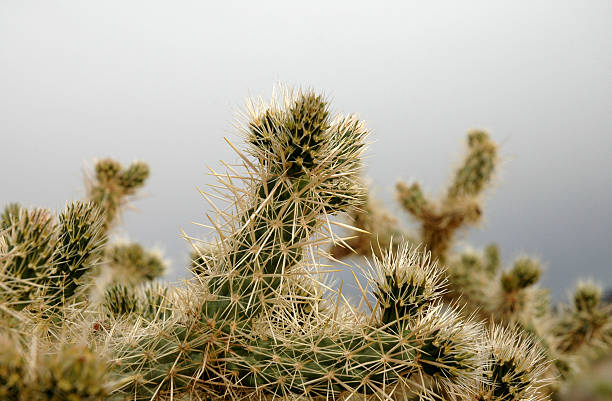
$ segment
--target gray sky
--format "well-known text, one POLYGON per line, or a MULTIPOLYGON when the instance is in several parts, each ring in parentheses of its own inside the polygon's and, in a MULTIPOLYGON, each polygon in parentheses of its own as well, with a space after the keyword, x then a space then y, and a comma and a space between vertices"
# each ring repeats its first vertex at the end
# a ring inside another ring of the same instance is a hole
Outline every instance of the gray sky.
POLYGON ((500 144, 504 161, 494 189, 488 192, 484 224, 469 231, 464 239, 477 248, 491 241, 499 242, 507 262, 523 252, 538 256, 547 266, 542 285, 552 287, 556 297, 563 297, 579 277, 590 277, 612 286, 612 23, 612 3, 607 0, 571 1, 456 2, 262 1, 46 1, 1 0, 0 13, 0 204, 17 200, 28 206, 62 208, 66 200, 83 196, 82 173, 86 161, 110 155, 125 162, 140 158, 151 164, 152 174, 145 196, 134 204, 140 210, 126 213, 122 233, 149 246, 160 245, 173 262, 175 278, 182 272, 188 248, 178 229, 198 233, 191 221, 203 221, 210 209, 195 189, 212 182, 205 165, 219 167, 218 160, 237 161, 222 137, 237 138, 232 123, 246 96, 270 95, 273 84, 280 82, 317 88, 328 94, 336 111, 357 113, 368 122, 374 142, 367 155, 368 175, 375 183, 375 191, 398 215, 403 214, 394 203, 393 187, 398 178, 418 179, 429 193, 441 192, 460 158, 466 130, 485 127, 500 144))

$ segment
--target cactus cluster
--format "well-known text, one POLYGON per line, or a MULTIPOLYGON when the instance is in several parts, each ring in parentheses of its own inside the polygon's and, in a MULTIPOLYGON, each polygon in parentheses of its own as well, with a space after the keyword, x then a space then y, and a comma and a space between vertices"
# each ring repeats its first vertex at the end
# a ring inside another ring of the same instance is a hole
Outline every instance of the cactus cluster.
POLYGON ((11 309, 20 310, 35 305, 40 308, 60 306, 79 297, 90 282, 90 275, 100 261, 106 241, 106 235, 103 229, 104 218, 99 208, 89 202, 76 202, 66 206, 65 210, 56 219, 50 211, 38 208, 28 209, 12 204, 6 207, 2 215, 0 243, 0 277, 2 281, 3 290, 0 294, 0 300, 11 309))
MULTIPOLYGON (((429 200, 423 193, 418 183, 407 184, 401 181, 396 186, 398 202, 420 226, 420 232, 415 234, 400 228, 398 223, 384 225, 371 223, 363 224, 374 216, 389 216, 384 221, 397 222, 382 206, 373 212, 364 207, 353 212, 349 217, 351 222, 359 227, 347 241, 333 246, 330 251, 336 258, 350 256, 351 252, 369 257, 373 250, 376 255, 383 246, 396 248, 402 244, 420 245, 430 249, 433 257, 445 265, 444 278, 447 284, 443 299, 449 305, 460 305, 465 316, 475 316, 480 320, 520 329, 530 334, 533 345, 543 355, 537 358, 553 361, 543 373, 548 382, 545 392, 550 395, 562 388, 563 382, 585 366, 594 357, 609 354, 612 343, 612 307, 601 302, 601 288, 591 283, 578 284, 572 305, 553 307, 550 303, 548 291, 537 286, 542 270, 539 261, 526 256, 517 257, 510 269, 502 270, 500 252, 494 243, 479 252, 472 250, 457 251, 453 246, 458 232, 479 221, 483 216, 482 195, 493 177, 498 163, 497 146, 485 131, 475 130, 467 134, 468 151, 463 162, 456 171, 445 196, 437 202, 429 200)), ((495 338, 499 338, 499 329, 490 330, 495 338)))
POLYGON ((408 239, 388 212, 378 212, 361 179, 361 158, 368 134, 365 124, 353 115, 333 115, 326 97, 309 90, 284 91, 269 102, 259 100, 248 103, 248 120, 241 124, 245 147, 231 146, 242 161, 241 166, 225 165, 227 172, 212 172, 217 182, 203 195, 217 213, 206 223, 214 233, 212 241, 187 237, 193 247, 190 278, 177 285, 154 281, 166 270, 162 256, 134 243, 116 242, 112 230, 124 206, 148 178, 149 168, 139 161, 126 168, 109 158, 96 162, 94 175, 87 180, 87 200, 68 205, 56 220, 51 211, 8 205, 0 217, 0 398, 19 401, 82 400, 351 399, 539 400, 548 398, 559 364, 554 359, 588 346, 605 346, 609 339, 609 316, 595 287, 583 284, 566 314, 552 324, 551 312, 529 295, 540 274, 538 263, 526 258, 517 260, 512 271, 500 272, 499 250, 490 246, 483 254, 450 254, 455 231, 481 216, 480 194, 495 168, 496 146, 480 131, 469 134, 469 156, 440 204, 429 202, 417 186, 400 186, 401 198, 407 209, 422 222, 421 246, 408 239), (349 304, 340 289, 329 282, 329 258, 348 256, 343 247, 371 256, 365 283, 355 282, 363 290, 362 307, 349 304), (499 298, 481 311, 468 305, 485 294, 472 281, 496 282, 499 298), (356 218, 354 238, 335 236, 332 226, 348 227, 337 216, 356 218), (546 337, 535 323, 549 322, 546 337), (534 310, 529 320, 523 310, 534 310), (485 322, 481 314, 495 317, 485 322), (457 295, 464 290, 467 301, 457 295))

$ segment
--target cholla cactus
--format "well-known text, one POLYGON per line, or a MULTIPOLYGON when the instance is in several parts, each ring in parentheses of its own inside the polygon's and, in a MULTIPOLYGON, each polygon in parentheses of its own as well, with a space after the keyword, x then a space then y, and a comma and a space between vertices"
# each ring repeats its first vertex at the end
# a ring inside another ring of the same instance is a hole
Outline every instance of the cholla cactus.
POLYGON ((445 262, 447 253, 457 230, 467 225, 476 223, 480 220, 482 213, 482 205, 478 197, 489 182, 494 172, 497 161, 497 147, 486 132, 475 130, 468 133, 468 144, 469 150, 463 165, 456 172, 454 180, 448 190, 445 198, 436 204, 426 198, 417 182, 410 186, 400 181, 397 185, 397 191, 400 204, 416 219, 421 223, 421 241, 430 248, 435 257, 445 262))
POLYGON ((560 351, 573 354, 582 351, 591 349, 605 349, 612 345, 612 305, 602 305, 601 298, 601 288, 590 282, 583 282, 578 284, 573 297, 573 305, 566 309, 557 321, 553 331, 558 341, 557 347, 560 351))
MULTIPOLYGON (((352 305, 325 281, 324 250, 330 241, 342 243, 331 231, 337 214, 367 210, 369 203, 360 179, 361 155, 367 135, 365 125, 354 116, 332 116, 325 98, 311 91, 287 91, 270 103, 256 101, 249 103, 249 120, 242 126, 247 149, 241 150, 231 144, 243 162, 241 167, 228 166, 228 173, 215 173, 214 198, 225 197, 230 208, 213 205, 218 215, 209 219, 217 238, 208 244, 194 241, 193 276, 181 286, 171 287, 149 282, 162 271, 163 262, 137 245, 116 244, 101 249, 110 226, 127 199, 145 180, 149 170, 138 162, 127 169, 108 159, 97 163, 95 180, 89 181, 89 197, 95 202, 70 205, 56 224, 49 212, 8 207, 1 217, 0 246, 0 286, 10 289, 1 297, 0 310, 5 323, 0 334, 8 349, 0 349, 0 391, 16 400, 112 400, 293 399, 408 398, 460 400, 537 400, 544 399, 552 355, 567 345, 547 345, 536 330, 526 334, 527 325, 519 321, 514 329, 480 322, 477 315, 467 316, 452 298, 456 287, 445 285, 454 276, 437 265, 428 250, 384 238, 385 250, 371 248, 377 255, 365 276, 376 302, 373 306, 365 289, 363 302, 369 306, 370 314, 352 305), (87 293, 104 250, 104 263, 137 278, 110 285, 99 300, 87 293), (52 332, 35 306, 39 298, 56 310, 52 332)), ((470 134, 471 155, 449 190, 444 213, 478 203, 476 197, 490 175, 493 165, 478 162, 487 151, 493 161, 496 152, 485 134, 470 134)), ((533 286, 539 272, 529 260, 519 260, 513 270, 499 277, 499 254, 491 247, 482 260, 477 254, 470 263, 512 294, 533 286)), ((595 293, 583 290, 577 298, 575 313, 593 318, 602 314, 595 293)), ((429 207, 417 190, 413 191, 413 210, 429 207)), ((609 327, 605 324, 584 336, 604 339, 609 327)), ((452 232, 436 246, 436 255, 446 254, 452 232)), ((557 328, 570 334, 585 327, 558 323, 557 328)), ((364 222, 362 231, 377 225, 364 222)), ((396 230, 391 221, 383 229, 396 230)))
POLYGON ((149 168, 147 164, 142 162, 134 162, 129 167, 125 168, 118 162, 112 159, 104 159, 96 162, 95 167, 95 175, 86 179, 86 184, 88 195, 90 200, 101 208, 105 213, 105 228, 110 227, 116 219, 121 209, 127 204, 129 197, 134 195, 137 189, 143 186, 149 175, 149 168))
MULTIPOLYGON (((500 253, 496 245, 490 245, 482 252, 468 251, 458 254, 452 252, 452 244, 458 230, 478 221, 482 215, 481 194, 493 175, 497 161, 497 147, 484 131, 473 131, 468 134, 468 153, 464 162, 457 170, 445 197, 437 203, 428 200, 417 183, 409 185, 402 182, 397 184, 398 201, 421 225, 420 240, 414 240, 410 233, 395 234, 396 242, 421 243, 432 250, 433 256, 446 265, 447 290, 443 295, 445 302, 452 305, 460 304, 465 315, 474 314, 484 321, 493 321, 499 324, 517 326, 534 335, 533 345, 546 355, 549 360, 555 360, 555 364, 549 364, 544 376, 548 377, 547 393, 559 389, 559 380, 571 376, 578 366, 584 363, 593 349, 609 351, 612 335, 610 309, 600 304, 599 289, 591 284, 581 284, 575 296, 574 305, 568 308, 551 308, 548 291, 538 287, 537 282, 541 274, 540 263, 526 256, 516 259, 512 268, 501 272, 500 253)), ((350 219, 366 233, 360 231, 355 234, 359 241, 359 247, 352 246, 357 253, 368 255, 364 249, 376 249, 375 238, 387 238, 389 228, 373 225, 358 224, 362 221, 368 221, 369 216, 356 213, 350 219)), ((331 249, 336 257, 343 257, 350 253, 350 247, 339 253, 337 246, 331 249)), ((504 336, 495 328, 491 338, 500 339, 504 336)), ((378 299, 384 304, 391 301, 378 299)))
POLYGON ((147 251, 139 243, 116 243, 109 246, 106 251, 106 262, 113 271, 112 274, 114 281, 122 283, 129 283, 135 285, 142 283, 146 283, 162 276, 166 268, 166 264, 159 252, 147 251))
POLYGON ((65 302, 83 294, 89 283, 87 275, 92 273, 101 256, 106 237, 102 229, 103 217, 99 209, 90 203, 76 202, 67 206, 65 211, 60 214, 57 223, 49 211, 42 209, 29 210, 12 205, 6 208, 3 214, 3 229, 0 233, 0 275, 4 289, 0 297, 5 302, 14 310, 19 310, 32 304, 51 306, 61 305, 65 302))
POLYGON ((43 356, 40 362, 41 366, 37 367, 37 374, 34 381, 31 385, 32 389, 31 399, 45 401, 62 401, 66 400, 83 401, 103 401, 110 395, 109 382, 109 373, 107 362, 102 359, 94 352, 85 346, 73 345, 65 345, 57 353, 43 356))
POLYGON ((411 235, 400 229, 395 218, 380 206, 370 200, 365 208, 352 212, 351 219, 352 225, 360 229, 347 244, 340 243, 332 248, 332 256, 341 258, 353 253, 369 256, 372 250, 380 256, 380 249, 386 249, 391 242, 391 238, 396 238, 396 245, 402 241, 425 244, 440 261, 445 262, 449 249, 458 230, 476 223, 481 219, 482 207, 480 195, 492 178, 497 162, 497 147, 485 131, 475 130, 468 133, 468 153, 462 166, 456 171, 454 179, 447 191, 446 197, 437 203, 427 199, 418 183, 408 184, 400 180, 397 185, 397 197, 400 204, 421 226, 420 239, 416 239, 411 235))
POLYGON ((123 318, 131 315, 138 316, 150 321, 159 318, 167 318, 172 314, 171 295, 167 287, 157 283, 148 283, 141 286, 135 287, 131 285, 116 284, 108 288, 104 295, 102 306, 107 315, 112 318, 123 318))
POLYGON ((216 174, 220 184, 226 188, 235 213, 220 212, 217 219, 209 219, 219 236, 216 243, 198 248, 197 275, 175 296, 175 315, 117 339, 117 362, 132 381, 123 388, 131 399, 167 399, 183 396, 191 399, 272 397, 295 398, 335 398, 361 394, 387 397, 398 391, 452 399, 475 398, 479 384, 486 382, 488 356, 485 327, 440 304, 443 289, 441 273, 430 262, 430 254, 404 247, 397 253, 385 254, 371 269, 371 283, 380 302, 369 317, 339 301, 335 305, 322 302, 316 252, 327 236, 328 216, 363 204, 363 192, 359 184, 359 158, 367 130, 355 117, 331 117, 325 99, 311 92, 291 93, 267 106, 262 102, 251 105, 251 119, 246 125, 247 153, 239 152, 247 173, 216 174))
MULTIPOLYGON (((105 218, 104 231, 109 233, 117 222, 122 211, 136 194, 137 190, 144 185, 149 175, 149 168, 146 163, 138 161, 132 163, 129 167, 125 168, 117 161, 108 158, 97 161, 94 166, 95 174, 89 174, 85 181, 88 199, 103 210, 105 218)), ((140 291, 139 286, 145 285, 162 276, 167 268, 167 264, 159 251, 146 249, 136 242, 119 241, 108 246, 105 251, 100 274, 97 279, 96 290, 93 295, 94 299, 98 300, 104 297, 108 300, 110 295, 105 293, 106 289, 116 283, 135 288, 129 288, 130 293, 136 293, 140 291)))

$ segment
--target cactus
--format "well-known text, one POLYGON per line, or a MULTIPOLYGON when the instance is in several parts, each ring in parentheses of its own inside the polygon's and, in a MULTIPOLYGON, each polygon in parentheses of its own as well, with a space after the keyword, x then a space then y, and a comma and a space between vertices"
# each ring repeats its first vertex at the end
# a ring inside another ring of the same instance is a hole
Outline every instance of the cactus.
POLYGON ((86 179, 86 186, 89 198, 92 202, 100 207, 105 212, 105 228, 107 229, 111 227, 117 219, 122 208, 126 206, 129 200, 135 193, 137 189, 143 186, 149 175, 149 168, 147 164, 142 162, 135 162, 125 169, 118 161, 111 159, 103 159, 96 162, 95 167, 95 175, 86 179))
MULTIPOLYGON (((337 300, 336 306, 322 301, 319 281, 314 276, 312 255, 330 234, 325 232, 330 215, 363 206, 364 194, 358 181, 359 157, 367 131, 354 117, 338 117, 331 121, 325 99, 310 92, 297 92, 269 105, 253 103, 251 119, 244 127, 248 150, 239 153, 247 173, 217 174, 220 185, 226 188, 235 213, 220 212, 219 219, 209 219, 220 237, 214 244, 195 247, 193 279, 178 293, 175 314, 142 332, 119 338, 117 363, 131 380, 122 390, 135 399, 164 399, 183 395, 188 398, 290 397, 331 398, 362 394, 384 397, 396 391, 417 393, 427 397, 472 398, 497 366, 484 326, 440 303, 444 279, 427 252, 391 245, 391 251, 381 253, 369 275, 378 302, 369 317, 337 300)), ((523 376, 524 363, 503 368, 527 383, 520 396, 527 399, 540 390, 539 378, 523 376)), ((496 389, 495 399, 510 399, 513 388, 496 389)), ((515 345, 527 341, 517 336, 515 345)))
MULTIPOLYGON (((167 264, 159 251, 145 249, 142 245, 135 242, 119 241, 113 241, 105 250, 93 297, 98 300, 105 299, 113 304, 106 312, 117 310, 119 315, 123 315, 123 308, 118 306, 123 302, 117 296, 121 293, 126 296, 130 293, 142 292, 138 287, 146 286, 156 279, 161 277, 167 269, 167 264), (115 283, 131 287, 126 287, 112 294, 106 290, 115 283)), ((145 183, 149 175, 149 168, 146 163, 139 161, 133 162, 125 169, 119 161, 108 158, 96 161, 94 168, 95 174, 89 174, 85 181, 88 200, 103 210, 105 219, 103 229, 108 235, 112 234, 112 228, 118 223, 122 211, 145 183)), ((123 301, 131 302, 126 297, 123 301)), ((137 308, 142 312, 143 308, 137 308)))
POLYGON ((107 387, 109 382, 107 378, 109 374, 106 362, 85 346, 73 345, 65 345, 58 353, 44 356, 42 363, 43 368, 39 368, 35 383, 32 383, 32 398, 48 401, 62 401, 66 400, 83 401, 104 401, 109 395, 111 390, 107 387))
MULTIPOLYGON (((609 352, 612 339, 610 308, 600 303, 600 289, 592 284, 581 284, 577 290, 571 307, 551 308, 547 290, 538 287, 537 282, 541 274, 540 262, 525 256, 515 259, 512 269, 501 271, 500 251, 493 243, 480 252, 469 250, 460 253, 454 252, 452 247, 457 231, 479 221, 482 215, 481 195, 489 183, 495 171, 497 162, 497 147, 485 131, 471 131, 467 136, 468 152, 463 163, 457 170, 444 198, 437 203, 427 199, 418 183, 407 184, 403 182, 397 183, 397 196, 400 204, 421 226, 419 240, 409 232, 395 233, 396 243, 420 244, 432 250, 433 258, 446 265, 445 279, 448 285, 442 299, 449 305, 461 305, 464 316, 475 315, 480 319, 520 328, 534 336, 529 341, 545 355, 546 359, 556 361, 548 365, 542 375, 548 377, 545 393, 557 392, 563 380, 572 376, 580 365, 584 365, 594 351, 609 352)), ((371 214, 359 211, 350 216, 351 223, 358 225, 361 230, 355 232, 360 246, 335 245, 330 252, 338 258, 348 256, 352 251, 367 256, 378 248, 375 238, 388 238, 389 229, 374 224, 366 225, 360 223, 369 219, 371 214)), ((493 343, 502 342, 503 335, 496 328, 491 330, 493 343)), ((377 298, 381 303, 388 304, 391 300, 377 298)))
POLYGON ((0 260, 0 276, 6 289, 0 297, 16 310, 26 307, 31 303, 42 303, 48 307, 62 304, 83 294, 89 284, 87 275, 92 273, 101 256, 106 237, 102 229, 103 218, 99 209, 90 203, 76 202, 67 206, 65 211, 60 214, 57 223, 49 211, 44 209, 35 209, 29 210, 11 205, 5 209, 3 216, 3 231, 1 235, 2 249, 0 260))
POLYGON ((24 352, 24 348, 19 339, 14 336, 5 333, 0 336, 0 396, 2 400, 13 401, 102 401, 108 399, 113 385, 108 368, 108 362, 86 346, 74 344, 57 344, 58 350, 51 347, 41 350, 36 346, 28 353, 24 352))
POLYGON ((146 283, 162 276, 166 268, 166 264, 159 253, 147 251, 139 243, 116 243, 109 246, 106 251, 106 262, 113 271, 112 276, 115 281, 135 285, 142 283, 146 283))
POLYGON ((448 251, 457 231, 463 227, 478 222, 482 214, 482 205, 478 197, 489 182, 494 172, 497 161, 497 147, 490 139, 488 134, 483 131, 475 130, 468 133, 468 153, 462 166, 457 170, 453 181, 448 189, 446 197, 437 204, 427 199, 417 183, 408 185, 400 181, 397 185, 397 194, 400 204, 416 219, 421 223, 421 241, 429 247, 436 258, 444 262, 448 251))
POLYGON ((0 399, 7 400, 15 400, 20 401, 25 393, 27 386, 24 379, 26 375, 27 369, 22 350, 20 344, 7 334, 4 334, 0 336, 0 399))
POLYGON ((509 399, 528 399, 537 400, 546 398, 546 394, 542 390, 549 380, 545 377, 549 363, 545 362, 546 358, 544 351, 529 339, 522 339, 522 334, 515 329, 506 329, 502 327, 496 327, 489 331, 489 349, 490 357, 488 371, 489 380, 480 384, 478 399, 502 400, 509 399))
POLYGON ((497 147, 486 132, 474 129, 467 134, 468 152, 462 166, 458 169, 445 197, 438 202, 433 202, 426 197, 418 183, 408 184, 400 180, 396 185, 398 203, 421 225, 420 238, 416 241, 412 235, 398 229, 394 217, 379 206, 353 212, 351 224, 367 232, 357 232, 355 240, 346 244, 341 244, 332 248, 331 254, 341 258, 353 252, 368 256, 372 250, 385 249, 391 236, 415 243, 424 243, 431 251, 435 258, 444 263, 457 231, 479 222, 482 216, 482 204, 480 196, 489 183, 494 173, 497 162, 497 147), (382 237, 383 245, 379 244, 382 237))
POLYGON ((310 90, 285 91, 270 102, 249 102, 249 119, 241 126, 245 144, 242 150, 230 143, 242 161, 242 167, 228 166, 228 173, 213 173, 218 181, 210 194, 202 193, 218 213, 208 221, 217 236, 210 244, 192 239, 192 276, 177 287, 153 282, 165 269, 162 258, 137 244, 105 242, 123 208, 145 182, 150 170, 140 161, 127 168, 108 158, 95 163, 95 176, 87 181, 89 202, 70 204, 56 222, 50 212, 9 205, 0 217, 0 285, 8 290, 1 293, 0 362, 0 393, 16 400, 105 400, 270 399, 405 398, 463 400, 538 400, 546 398, 557 353, 574 353, 596 340, 602 344, 608 342, 609 325, 597 291, 582 285, 565 320, 556 320, 547 336, 531 325, 547 313, 535 313, 525 320, 525 310, 538 309, 530 294, 539 276, 539 265, 531 259, 518 259, 512 270, 500 272, 500 254, 495 246, 457 258, 450 251, 454 232, 481 215, 478 196, 489 180, 495 165, 496 147, 482 131, 469 134, 470 152, 441 205, 433 206, 416 185, 400 187, 407 210, 423 222, 422 237, 438 242, 415 247, 393 219, 369 198, 361 179, 361 158, 368 133, 364 123, 353 116, 332 115, 326 98, 310 90), (367 282, 362 301, 369 313, 348 303, 341 292, 326 281, 325 249, 331 242, 374 254, 365 275, 367 282), (457 291, 469 286, 468 300, 482 296, 470 280, 474 275, 495 283, 502 303, 492 302, 485 311, 495 318, 485 324, 458 301, 457 291), (358 218, 358 238, 341 239, 332 232, 332 224, 347 228, 335 218, 342 214, 358 218), (219 207, 210 200, 222 196, 231 207, 219 207), (100 298, 93 293, 94 284, 103 289, 100 298), (448 271, 435 260, 448 261, 448 271), (112 277, 101 281, 101 272, 112 277))
POLYGON ((131 315, 136 315, 141 317, 150 321, 159 318, 166 318, 170 316, 172 312, 171 305, 171 295, 167 287, 156 283, 148 283, 142 286, 135 287, 131 285, 116 284, 106 289, 102 305, 107 315, 112 318, 119 318, 131 315))
POLYGON ((601 303, 601 289, 593 283, 583 282, 578 284, 573 296, 573 305, 567 308, 557 321, 554 330, 558 343, 557 347, 563 352, 575 353, 585 349, 602 348, 608 348, 612 343, 612 306, 601 303))

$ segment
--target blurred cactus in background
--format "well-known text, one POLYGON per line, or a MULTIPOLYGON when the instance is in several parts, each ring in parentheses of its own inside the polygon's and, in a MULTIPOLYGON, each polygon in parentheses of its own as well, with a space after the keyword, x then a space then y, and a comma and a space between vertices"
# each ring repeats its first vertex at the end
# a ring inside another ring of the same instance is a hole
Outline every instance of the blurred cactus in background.
POLYGON ((542 271, 538 262, 526 257, 518 258, 510 270, 502 270, 500 252, 493 244, 481 252, 456 253, 452 246, 457 232, 482 217, 481 195, 496 168, 497 148, 486 133, 477 130, 468 134, 468 154, 444 197, 438 204, 427 199, 417 184, 398 184, 399 202, 421 225, 420 237, 409 235, 368 193, 361 176, 361 160, 368 132, 364 123, 354 116, 333 115, 324 96, 308 90, 284 90, 270 102, 255 100, 248 104, 248 120, 242 124, 243 148, 230 144, 242 162, 240 166, 225 165, 227 172, 212 172, 217 182, 202 194, 217 213, 206 222, 216 236, 210 241, 187 237, 193 248, 189 278, 177 286, 154 281, 167 269, 162 256, 135 243, 115 241, 112 230, 122 211, 150 175, 148 165, 138 161, 125 168, 111 158, 98 161, 86 184, 88 201, 71 203, 56 219, 51 211, 8 204, 0 218, 0 400, 63 400, 346 399, 547 400, 587 352, 607 349, 611 339, 610 309, 602 303, 600 291, 590 283, 580 284, 571 307, 553 309, 537 283, 542 271), (329 258, 338 260, 355 252, 372 258, 363 283, 356 277, 363 307, 349 304, 340 289, 329 282, 329 258), (333 232, 334 225, 355 233, 343 239, 333 232), (352 220, 351 225, 340 222, 341 215, 352 220))
POLYGON ((151 281, 163 275, 166 267, 161 255, 159 252, 145 250, 139 243, 116 243, 109 246, 106 252, 107 262, 113 271, 113 277, 115 281, 125 283, 137 284, 151 281))
MULTIPOLYGON (((104 230, 110 235, 113 227, 117 224, 122 211, 145 183, 151 171, 146 163, 137 161, 124 168, 119 162, 112 159, 107 158, 95 162, 94 173, 86 176, 85 184, 88 199, 103 211, 105 218, 104 230)), ((160 252, 147 250, 141 244, 125 241, 115 241, 106 248, 103 263, 103 270, 98 279, 99 292, 104 292, 105 288, 115 283, 121 283, 132 287, 147 283, 163 275, 167 267, 160 252)))
POLYGON ((367 255, 373 254, 380 257, 389 247, 396 248, 401 242, 392 240, 395 238, 400 238, 405 234, 399 226, 398 220, 393 216, 376 200, 372 196, 368 196, 364 204, 358 208, 355 208, 349 212, 355 235, 334 245, 330 251, 331 258, 340 259, 348 256, 352 254, 367 255))
POLYGON ((134 162, 128 168, 124 168, 120 163, 112 159, 104 159, 96 162, 94 176, 86 178, 86 185, 90 200, 101 208, 105 213, 105 227, 108 229, 117 219, 121 211, 127 204, 130 197, 134 195, 137 189, 143 186, 149 175, 149 169, 148 165, 142 162, 134 162))
POLYGON ((473 131, 468 134, 468 153, 463 164, 457 171, 444 199, 437 203, 426 198, 417 182, 411 185, 400 181, 397 185, 398 199, 402 207, 412 215, 421 225, 421 240, 432 252, 433 256, 444 262, 457 230, 479 221, 482 214, 482 206, 479 196, 491 179, 497 162, 497 147, 490 139, 487 133, 480 131, 473 131))

